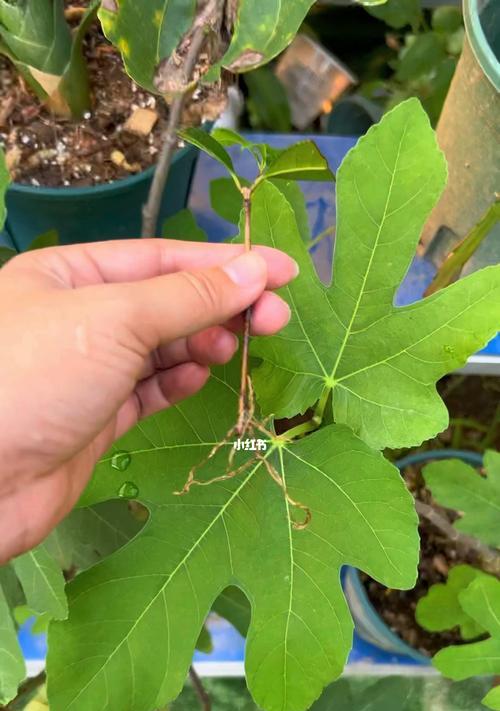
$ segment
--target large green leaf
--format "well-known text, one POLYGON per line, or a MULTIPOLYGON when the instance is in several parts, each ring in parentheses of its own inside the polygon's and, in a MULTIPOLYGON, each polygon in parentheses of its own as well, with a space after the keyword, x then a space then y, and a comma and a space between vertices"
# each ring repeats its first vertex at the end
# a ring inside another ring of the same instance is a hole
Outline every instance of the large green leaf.
POLYGON ((103 0, 99 14, 103 29, 107 37, 121 52, 127 71, 136 82, 151 91, 156 92, 155 78, 162 61, 169 57, 191 25, 194 18, 196 0, 119 0, 103 0))
POLYGON ((50 554, 43 543, 36 548, 15 559, 12 564, 23 588, 28 606, 38 614, 49 613, 54 619, 64 619, 67 615, 67 605, 64 587, 65 581, 61 570, 55 560, 50 554))
POLYGON ((288 46, 293 39, 311 6, 314 4, 314 0, 295 0, 291 3, 283 0, 240 0, 237 19, 231 43, 219 65, 235 72, 245 72, 267 63, 288 46))
POLYGON ((9 607, 1 585, 0 586, 0 705, 9 703, 16 695, 19 684, 24 679, 26 671, 23 656, 17 640, 17 636, 16 631, 9 607))
POLYGON ((481 476, 477 470, 460 460, 449 460, 431 463, 424 468, 423 473, 426 484, 431 490, 433 496, 440 505, 460 512, 460 517, 453 523, 457 530, 476 537, 488 545, 500 547, 500 453, 489 451, 484 455, 484 465, 487 473, 486 477, 481 476))
POLYGON ((462 639, 472 639, 482 634, 485 629, 466 613, 460 603, 459 598, 460 593, 467 588, 469 584, 479 577, 490 577, 483 572, 468 565, 464 564, 453 567, 450 571, 446 582, 432 585, 426 595, 419 599, 415 612, 415 616, 419 625, 432 632, 438 632, 452 629, 459 625, 462 639))
MULTIPOLYGON (((351 645, 352 623, 340 586, 340 566, 351 563, 392 587, 411 587, 415 579, 418 547, 417 522, 411 499, 396 469, 343 426, 330 426, 294 444, 272 437, 266 456, 284 479, 290 495, 310 508, 313 517, 305 530, 295 530, 292 522, 303 519, 303 513, 292 506, 259 460, 233 479, 206 487, 194 487, 188 496, 171 495, 183 486, 190 467, 203 459, 230 428, 237 409, 238 364, 217 370, 205 389, 195 397, 147 421, 126 436, 100 464, 81 504, 88 504, 114 497, 125 487, 134 488, 134 495, 150 509, 150 518, 140 534, 118 552, 76 578, 69 586, 70 619, 50 625, 48 662, 50 710, 76 711, 99 707, 103 711, 145 711, 162 706, 180 693, 203 621, 220 593, 231 585, 243 590, 253 610, 246 645, 247 682, 258 705, 267 711, 297 711, 308 708, 327 683, 340 674, 351 645), (128 466, 121 471, 112 467, 118 452, 126 452, 128 466)), ((230 443, 198 472, 206 479, 225 470, 230 443)), ((237 467, 249 453, 239 453, 235 461, 237 467)))
MULTIPOLYGON (((466 613, 491 634, 490 638, 480 642, 464 645, 451 646, 440 651, 433 657, 433 663, 441 673, 454 680, 461 680, 476 676, 491 674, 500 675, 500 582, 491 576, 475 579, 459 596, 460 603, 466 613)), ((499 697, 498 690, 493 690, 483 699, 483 703, 494 709, 499 709, 499 697)))
POLYGON ((64 0, 21 0, 15 3, 4 0, 0 0, 0 36, 3 41, 15 59, 28 67, 32 67, 44 73, 60 76, 68 64, 71 52, 71 33, 64 16, 64 0))
POLYGON ((465 363, 468 356, 487 343, 500 327, 500 266, 484 269, 413 305, 398 308, 393 305, 395 294, 412 260, 422 226, 445 185, 446 167, 427 117, 417 100, 412 99, 397 106, 369 131, 348 154, 337 174, 337 227, 332 286, 320 284, 296 226, 292 208, 274 186, 265 183, 258 188, 253 199, 252 229, 257 241, 285 250, 300 263, 300 276, 281 292, 292 307, 292 321, 278 336, 255 339, 252 352, 263 360, 254 374, 254 386, 264 413, 288 418, 304 411, 332 389, 334 421, 347 424, 373 448, 414 446, 447 427, 448 413, 434 386, 437 380, 465 363))

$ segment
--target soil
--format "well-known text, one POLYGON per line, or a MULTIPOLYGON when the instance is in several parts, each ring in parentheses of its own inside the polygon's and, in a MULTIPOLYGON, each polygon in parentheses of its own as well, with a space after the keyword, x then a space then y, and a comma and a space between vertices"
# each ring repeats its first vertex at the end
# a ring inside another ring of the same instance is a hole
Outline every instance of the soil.
MULTIPOLYGON (((429 633, 418 625, 414 615, 417 602, 433 584, 445 582, 450 568, 461 563, 478 565, 477 557, 469 551, 465 551, 452 542, 425 520, 420 522, 421 549, 418 579, 415 589, 408 591, 387 589, 363 573, 361 576, 371 602, 390 628, 411 646, 428 656, 451 644, 463 644, 458 628, 442 633, 429 633)), ((450 411, 450 427, 435 439, 426 444, 427 449, 440 449, 451 447, 482 452, 487 448, 500 449, 499 391, 500 385, 497 378, 453 375, 441 380, 438 388, 450 411)), ((452 523, 456 515, 452 512, 441 508, 434 503, 420 473, 423 465, 405 468, 404 477, 408 488, 419 500, 432 505, 452 523)), ((397 452, 398 457, 405 453, 397 452)))
MULTIPOLYGON (((141 89, 125 73, 119 52, 104 38, 97 21, 86 38, 84 50, 89 68, 93 107, 82 121, 73 121, 56 116, 48 110, 30 90, 7 58, 0 57, 0 143, 6 152, 13 180, 23 184, 57 187, 63 186, 82 187, 112 182, 148 168, 156 163, 168 119, 168 106, 163 100, 141 89), (145 137, 126 130, 125 125, 130 116, 140 107, 155 111, 158 117, 152 130, 145 137)), ((186 108, 183 118, 183 125, 196 125, 219 116, 225 105, 225 91, 217 88, 203 88, 195 93, 186 108)), ((87 4, 76 1, 66 4, 67 9, 87 4)))

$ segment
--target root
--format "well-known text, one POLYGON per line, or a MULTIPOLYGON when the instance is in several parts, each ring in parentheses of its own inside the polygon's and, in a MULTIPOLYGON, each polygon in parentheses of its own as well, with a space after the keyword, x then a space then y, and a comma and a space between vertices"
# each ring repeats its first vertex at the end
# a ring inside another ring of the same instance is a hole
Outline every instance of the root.
MULTIPOLYGON (((269 475, 282 490, 286 500, 289 505, 300 510, 304 515, 303 522, 293 522, 293 528, 297 530, 303 530, 309 525, 311 518, 311 512, 308 507, 290 497, 283 479, 267 458, 258 453, 238 467, 233 468, 235 455, 238 450, 235 440, 240 441, 254 433, 259 432, 272 440, 275 435, 267 429, 268 419, 260 423, 255 417, 255 399, 253 387, 249 372, 249 351, 251 324, 252 306, 245 311, 243 335, 241 372, 237 422, 227 433, 224 439, 215 445, 204 460, 190 470, 186 483, 181 491, 174 492, 175 496, 188 494, 193 486, 209 486, 218 482, 226 481, 235 478, 259 462, 264 465, 269 475), (225 473, 205 481, 196 478, 198 470, 202 468, 220 452, 225 446, 230 446, 230 450, 225 473)), ((244 244, 246 253, 251 250, 251 189, 244 186, 241 190, 244 204, 245 218, 245 225, 244 244)))

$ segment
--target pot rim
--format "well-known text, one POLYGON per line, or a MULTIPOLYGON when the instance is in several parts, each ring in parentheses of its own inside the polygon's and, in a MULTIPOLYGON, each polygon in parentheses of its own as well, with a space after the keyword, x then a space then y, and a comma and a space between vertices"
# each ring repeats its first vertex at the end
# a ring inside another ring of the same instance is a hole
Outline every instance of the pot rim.
POLYGON ((478 4, 478 0, 463 0, 463 6, 464 22, 468 39, 475 57, 479 64, 485 75, 498 92, 500 90, 500 63, 495 54, 485 34, 480 18, 478 4))
MULTIPOLYGON (((7 190, 7 194, 28 195, 33 198, 47 199, 60 199, 64 197, 71 198, 84 199, 98 195, 108 195, 127 190, 142 182, 152 178, 157 165, 153 165, 139 173, 116 180, 110 183, 81 187, 64 186, 54 187, 36 186, 23 184, 16 182, 12 182, 7 190)), ((178 150, 175 154, 172 161, 172 166, 184 157, 187 153, 195 150, 194 146, 185 146, 178 150)))

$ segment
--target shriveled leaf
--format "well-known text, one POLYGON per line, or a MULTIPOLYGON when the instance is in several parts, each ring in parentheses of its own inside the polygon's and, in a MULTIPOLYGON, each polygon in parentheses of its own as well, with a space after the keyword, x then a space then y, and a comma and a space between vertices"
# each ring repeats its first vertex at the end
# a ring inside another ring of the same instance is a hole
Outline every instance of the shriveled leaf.
POLYGON ((181 139, 195 146, 209 155, 224 166, 228 170, 231 175, 235 176, 234 169, 231 157, 222 144, 217 141, 214 137, 201 129, 192 127, 178 132, 181 139))
MULTIPOLYGON (((293 711, 309 708, 324 686, 341 673, 351 644, 352 624, 340 584, 340 567, 349 561, 391 587, 411 587, 415 579, 418 549, 417 522, 411 499, 397 470, 345 427, 332 425, 292 445, 273 438, 265 455, 282 476, 290 496, 309 507, 313 517, 306 530, 294 530, 293 520, 302 521, 304 513, 291 505, 259 459, 233 479, 206 487, 194 487, 188 496, 171 495, 183 486, 190 467, 202 460, 229 429, 237 409, 238 365, 217 369, 206 388, 196 396, 145 422, 116 445, 131 456, 127 468, 121 472, 112 468, 113 451, 102 460, 81 504, 89 504, 116 496, 125 484, 133 484, 136 497, 150 509, 150 519, 140 534, 119 551, 69 584, 70 614, 67 622, 53 624, 49 633, 49 695, 51 711, 77 711, 98 706, 103 711, 144 711, 162 706, 180 693, 204 619, 222 590, 237 584, 247 596, 253 610, 246 645, 247 682, 257 704, 268 711, 293 711)), ((225 470, 230 442, 198 474, 206 479, 225 470)), ((235 466, 239 466, 251 453, 236 455, 235 466)))
POLYGON ((162 232, 164 238, 198 242, 206 242, 208 239, 206 232, 198 226, 196 219, 192 212, 187 208, 180 211, 166 220, 163 225, 162 232))
POLYGON ((485 345, 500 328, 500 266, 481 270, 432 296, 404 308, 392 305, 398 288, 412 260, 422 226, 445 185, 446 167, 427 117, 416 99, 398 105, 367 133, 347 155, 337 175, 337 226, 332 286, 320 284, 297 229, 293 212, 274 186, 265 183, 258 188, 253 199, 252 226, 256 241, 285 250, 300 263, 300 276, 281 292, 292 308, 290 324, 277 336, 254 339, 253 353, 263 361, 253 375, 256 394, 265 413, 288 418, 305 411, 332 389, 334 421, 346 424, 373 448, 415 446, 446 428, 449 415, 434 385, 439 378, 465 364, 467 357, 485 345))
POLYGON ((15 559, 12 564, 23 588, 28 606, 38 614, 49 613, 54 619, 64 619, 67 615, 67 605, 65 591, 65 581, 61 570, 54 559, 49 553, 45 545, 41 544, 33 550, 15 559))
POLYGON ((127 71, 136 82, 150 91, 157 92, 155 78, 162 62, 170 56, 192 24, 195 12, 196 0, 119 0, 103 0, 99 15, 105 35, 121 52, 127 71))
POLYGON ((432 585, 426 595, 419 599, 415 612, 416 620, 420 626, 432 632, 441 632, 459 626, 462 639, 472 639, 484 633, 484 627, 482 627, 464 611, 459 601, 459 594, 468 587, 471 582, 481 577, 489 577, 484 572, 465 564, 453 567, 450 571, 446 582, 432 585))
POLYGON ((326 160, 312 141, 303 141, 295 144, 284 150, 273 160, 268 165, 265 172, 265 177, 275 179, 318 181, 330 181, 334 180, 334 176, 328 165, 326 160))
POLYGON ((290 44, 301 25, 314 0, 296 0, 292 3, 285 3, 280 0, 241 0, 231 43, 227 51, 218 66, 226 68, 234 72, 245 72, 265 64, 275 57, 290 44))
POLYGON ((460 460, 448 460, 431 463, 424 468, 423 473, 426 484, 430 489, 435 500, 442 506, 459 511, 460 517, 453 523, 457 530, 475 537, 491 546, 500 547, 500 453, 489 451, 485 454, 484 461, 487 476, 483 477, 477 470, 460 460))
POLYGON ((0 705, 7 704, 16 696, 18 687, 24 678, 26 673, 23 655, 18 643, 16 631, 6 599, 1 584, 0 586, 0 705))

